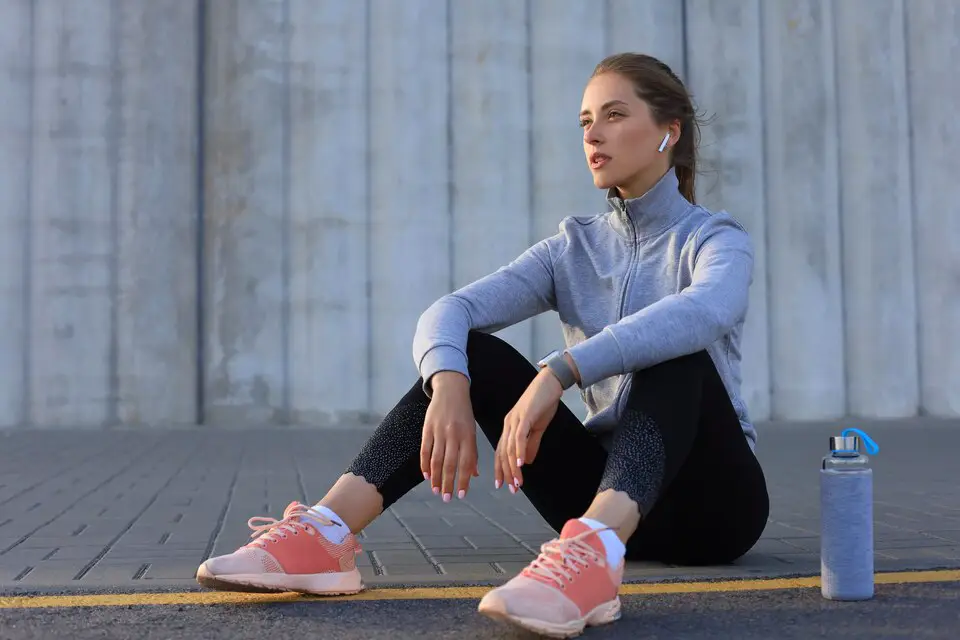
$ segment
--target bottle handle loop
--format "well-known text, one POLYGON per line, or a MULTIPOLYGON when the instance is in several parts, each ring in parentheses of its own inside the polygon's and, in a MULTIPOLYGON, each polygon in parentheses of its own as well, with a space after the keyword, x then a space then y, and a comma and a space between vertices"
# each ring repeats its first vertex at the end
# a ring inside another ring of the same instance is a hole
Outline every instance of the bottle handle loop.
POLYGON ((871 455, 876 455, 879 451, 879 445, 863 431, 861 429, 853 428, 849 428, 842 431, 841 435, 846 438, 850 433, 858 435, 864 442, 867 452, 871 455))

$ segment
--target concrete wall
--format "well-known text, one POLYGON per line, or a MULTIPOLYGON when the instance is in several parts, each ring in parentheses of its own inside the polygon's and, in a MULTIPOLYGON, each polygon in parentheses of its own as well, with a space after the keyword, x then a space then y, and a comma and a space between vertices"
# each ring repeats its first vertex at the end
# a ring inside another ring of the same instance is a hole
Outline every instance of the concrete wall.
MULTIPOLYGON (((952 0, 408 0, 205 0, 6 0, 0 8, 0 295, 0 425, 67 426, 190 423, 334 423, 384 413, 416 379, 409 345, 417 316, 437 296, 495 269, 556 228, 564 214, 598 212, 606 206, 584 166, 576 117, 584 81, 604 54, 628 49, 653 53, 678 70, 707 116, 698 196, 708 206, 728 209, 750 229, 758 251, 745 348, 744 391, 756 420, 960 414, 960 190, 955 159, 960 151, 960 79, 949 64, 960 57, 960 6, 952 0)), ((500 333, 532 359, 555 347, 561 336, 554 313, 500 333)))

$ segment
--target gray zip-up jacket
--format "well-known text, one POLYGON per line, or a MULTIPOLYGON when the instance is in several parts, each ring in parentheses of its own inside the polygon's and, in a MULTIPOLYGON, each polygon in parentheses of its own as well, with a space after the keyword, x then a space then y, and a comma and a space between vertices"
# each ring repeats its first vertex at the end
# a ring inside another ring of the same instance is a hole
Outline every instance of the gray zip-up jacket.
POLYGON ((612 210, 601 215, 564 217, 556 234, 537 243, 508 265, 436 301, 420 317, 413 343, 413 356, 429 396, 431 375, 447 369, 469 376, 466 345, 470 329, 491 333, 551 309, 559 313, 567 350, 579 368, 583 400, 588 410, 586 428, 608 433, 617 422, 628 396, 633 371, 706 348, 729 393, 751 450, 755 447, 756 434, 741 396, 740 344, 753 268, 753 247, 746 230, 726 212, 711 212, 686 200, 678 190, 678 179, 672 168, 643 196, 623 201, 612 189, 606 195, 612 210))

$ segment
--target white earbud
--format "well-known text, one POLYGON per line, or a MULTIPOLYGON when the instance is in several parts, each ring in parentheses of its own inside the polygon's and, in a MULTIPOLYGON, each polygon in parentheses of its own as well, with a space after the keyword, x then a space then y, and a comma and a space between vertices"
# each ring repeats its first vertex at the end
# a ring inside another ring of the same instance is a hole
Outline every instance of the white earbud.
POLYGON ((665 136, 659 147, 658 151, 662 153, 664 150, 668 142, 670 137, 670 133, 668 132, 665 136))

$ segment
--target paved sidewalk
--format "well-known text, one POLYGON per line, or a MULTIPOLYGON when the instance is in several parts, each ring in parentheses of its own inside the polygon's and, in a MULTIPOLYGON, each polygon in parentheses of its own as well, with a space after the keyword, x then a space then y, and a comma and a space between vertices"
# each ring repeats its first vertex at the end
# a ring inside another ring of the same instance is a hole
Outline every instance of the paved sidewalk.
MULTIPOLYGON (((195 589, 194 572, 205 557, 231 551, 250 540, 246 519, 260 515, 278 517, 289 500, 316 501, 349 462, 369 431, 285 429, 254 431, 197 428, 180 430, 50 431, 0 431, 0 591, 8 593, 54 588, 195 589)), ((481 478, 474 479, 468 500, 444 504, 422 484, 364 532, 362 572, 368 585, 421 584, 494 584, 508 579, 534 556, 540 544, 555 535, 522 496, 492 490, 491 452, 481 437, 481 478)), ((960 447, 960 422, 914 420, 888 424, 860 423, 882 446, 875 460, 876 570, 960 568, 960 476, 955 459, 960 447)), ((782 425, 761 423, 758 452, 768 476, 773 504, 771 519, 762 541, 735 565, 694 569, 636 563, 627 570, 627 581, 815 575, 819 572, 818 464, 836 424, 782 425)))

